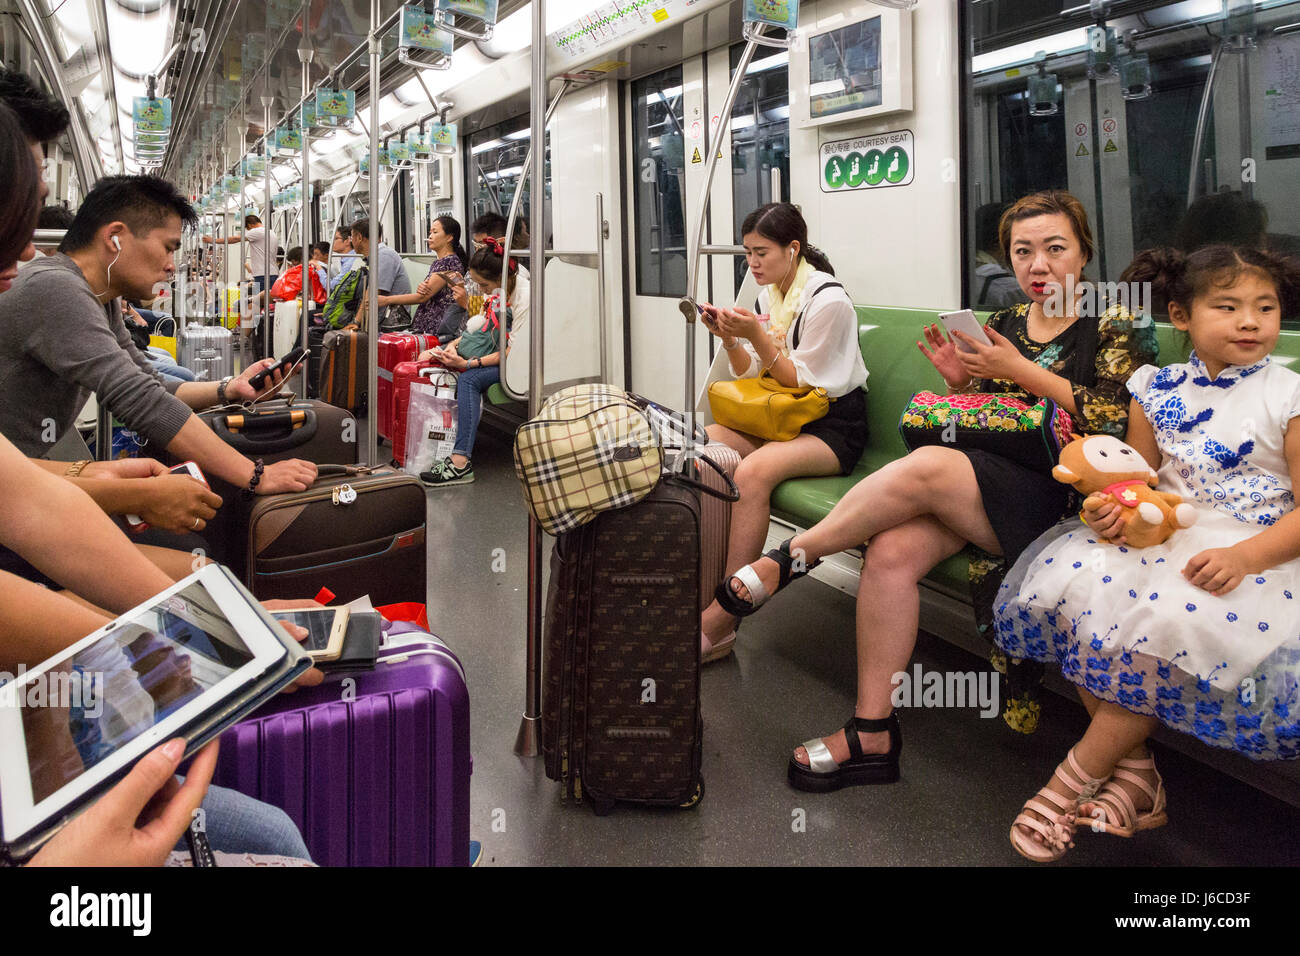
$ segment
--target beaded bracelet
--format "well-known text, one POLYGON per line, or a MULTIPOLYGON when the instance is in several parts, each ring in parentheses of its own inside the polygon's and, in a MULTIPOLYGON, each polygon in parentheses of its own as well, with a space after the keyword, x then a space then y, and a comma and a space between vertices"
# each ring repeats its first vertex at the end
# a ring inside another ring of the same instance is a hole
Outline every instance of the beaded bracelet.
POLYGON ((254 472, 250 480, 248 488, 240 492, 245 500, 251 499, 255 495, 255 490, 260 481, 265 467, 263 459, 258 458, 254 463, 254 472))

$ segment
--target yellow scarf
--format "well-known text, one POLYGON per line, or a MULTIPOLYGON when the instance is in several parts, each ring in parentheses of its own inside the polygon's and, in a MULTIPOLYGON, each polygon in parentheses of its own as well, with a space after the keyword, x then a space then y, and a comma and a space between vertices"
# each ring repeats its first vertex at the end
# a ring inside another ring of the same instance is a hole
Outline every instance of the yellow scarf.
POLYGON ((806 283, 816 270, 806 259, 801 257, 800 262, 790 287, 786 293, 782 293, 777 282, 769 286, 769 313, 770 319, 768 331, 782 352, 788 355, 786 344, 786 335, 797 315, 796 309, 801 301, 806 283))

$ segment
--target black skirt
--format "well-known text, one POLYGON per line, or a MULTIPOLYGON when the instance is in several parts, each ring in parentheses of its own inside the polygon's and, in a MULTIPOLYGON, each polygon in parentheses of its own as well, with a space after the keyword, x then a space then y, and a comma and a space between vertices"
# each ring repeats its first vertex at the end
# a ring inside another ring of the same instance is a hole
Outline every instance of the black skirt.
POLYGON ((852 472, 866 447, 868 438, 865 395, 859 387, 832 401, 826 416, 803 427, 800 434, 816 436, 834 452, 841 466, 841 474, 846 475, 852 472))
POLYGON ((1014 564, 1018 557, 1035 539, 1063 517, 1078 507, 1076 494, 1070 486, 1058 482, 1049 476, 1029 469, 998 455, 978 450, 960 449, 969 459, 975 472, 985 512, 1002 548, 1007 566, 1014 564))

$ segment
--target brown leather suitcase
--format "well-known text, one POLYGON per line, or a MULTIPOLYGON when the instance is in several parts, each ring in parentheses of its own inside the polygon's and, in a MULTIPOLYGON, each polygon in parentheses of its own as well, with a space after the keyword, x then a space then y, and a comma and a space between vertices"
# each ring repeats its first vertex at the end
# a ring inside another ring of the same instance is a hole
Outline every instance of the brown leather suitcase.
POLYGON ((547 777, 561 782, 564 796, 593 801, 597 814, 607 813, 617 801, 691 808, 702 799, 700 684, 700 500, 697 492, 665 478, 645 499, 630 507, 604 512, 586 525, 558 536, 553 550, 545 627, 542 739, 547 777))
MULTIPOLYGON (((701 607, 706 608, 713 602, 716 589, 725 577, 733 501, 712 495, 702 495, 701 500, 701 558, 700 587, 701 607)), ((722 442, 711 442, 700 451, 722 470, 726 476, 707 466, 697 465, 698 476, 705 484, 721 493, 728 491, 726 479, 733 479, 741 460, 739 452, 722 442)))
POLYGON ((319 478, 308 491, 255 498, 248 509, 248 543, 244 581, 259 599, 314 597, 323 586, 333 592, 338 602, 346 602, 368 594, 374 604, 426 601, 426 493, 421 481, 390 467, 321 466, 319 478))
POLYGON ((355 412, 364 409, 367 403, 368 371, 368 342, 366 333, 356 329, 344 329, 327 332, 323 338, 318 392, 321 399, 329 404, 355 412))

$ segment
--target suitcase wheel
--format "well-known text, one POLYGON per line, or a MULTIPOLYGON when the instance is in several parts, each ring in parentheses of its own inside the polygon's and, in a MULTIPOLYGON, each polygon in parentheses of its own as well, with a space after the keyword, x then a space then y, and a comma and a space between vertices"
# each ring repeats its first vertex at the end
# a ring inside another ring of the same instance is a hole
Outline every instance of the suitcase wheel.
POLYGON ((682 809, 693 809, 701 802, 705 792, 704 781, 702 776, 698 781, 694 792, 688 800, 678 806, 682 809))

